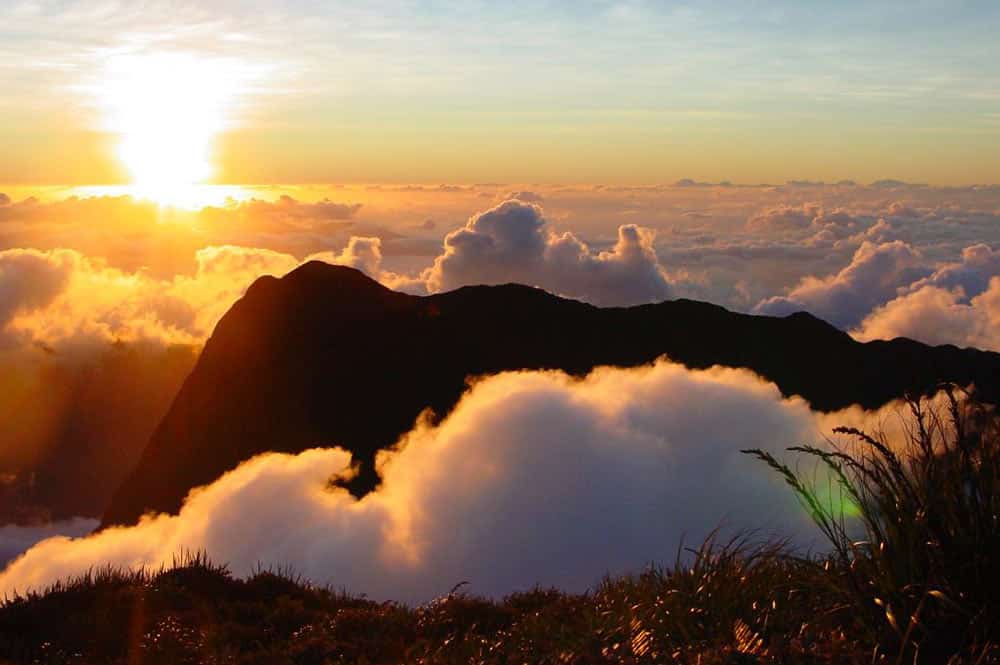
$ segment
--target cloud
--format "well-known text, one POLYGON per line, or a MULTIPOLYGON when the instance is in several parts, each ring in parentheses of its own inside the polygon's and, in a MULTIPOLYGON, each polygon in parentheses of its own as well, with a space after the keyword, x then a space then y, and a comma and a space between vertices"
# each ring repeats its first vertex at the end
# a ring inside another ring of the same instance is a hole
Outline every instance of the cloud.
POLYGON ((951 290, 933 285, 925 285, 874 310, 852 334, 861 340, 888 339, 902 336, 933 344, 955 344, 1000 352, 1000 276, 991 279, 987 290, 970 299, 966 299, 964 290, 960 287, 951 290))
POLYGON ((332 474, 348 473, 349 455, 338 449, 315 449, 297 455, 269 454, 250 460, 205 488, 193 491, 178 516, 148 517, 137 526, 116 528, 82 539, 56 538, 40 543, 0 574, 0 594, 44 585, 102 563, 158 566, 183 549, 202 549, 243 576, 260 564, 291 565, 304 576, 378 598, 420 602, 444 593, 458 581, 469 580, 474 591, 498 595, 542 583, 579 591, 597 582, 603 574, 639 569, 649 561, 672 559, 680 542, 697 542, 713 528, 762 528, 814 542, 804 514, 780 479, 738 451, 747 447, 776 447, 817 440, 830 423, 798 399, 783 399, 775 386, 744 370, 717 368, 695 372, 662 359, 654 365, 630 369, 600 368, 581 380, 556 372, 505 373, 476 381, 451 414, 436 427, 422 418, 394 450, 379 457, 383 486, 359 501, 327 483, 332 474))
POLYGON ((544 202, 544 196, 536 192, 524 190, 520 191, 513 191, 501 197, 501 201, 515 199, 523 202, 540 204, 544 202))
POLYGON ((65 248, 47 251, 16 249, 0 251, 0 418, 7 424, 0 452, 0 474, 14 479, 0 490, 0 523, 40 521, 77 515, 99 516, 111 494, 135 461, 194 362, 198 348, 227 309, 256 277, 266 273, 283 274, 300 263, 295 257, 267 250, 223 246, 205 248, 196 253, 194 274, 159 280, 142 270, 131 272, 109 267, 106 262, 65 248))
POLYGON ((348 244, 340 254, 333 258, 331 262, 360 270, 377 280, 381 271, 382 254, 380 237, 350 237, 348 244))
POLYGON ((806 203, 799 206, 793 206, 783 205, 765 210, 751 217, 747 221, 746 226, 748 231, 768 232, 802 230, 808 228, 812 221, 820 211, 820 206, 815 203, 806 203))
POLYGON ((654 232, 632 224, 619 226, 617 242, 610 250, 595 252, 571 232, 554 233, 537 205, 517 200, 508 200, 495 207, 472 216, 464 227, 448 234, 444 242, 444 252, 422 276, 430 292, 447 290, 470 284, 524 283, 600 305, 627 305, 663 300, 671 295, 670 281, 653 248, 654 232))
POLYGON ((963 249, 960 261, 943 265, 926 278, 916 281, 909 289, 915 291, 927 286, 931 286, 952 291, 959 288, 966 298, 980 294, 987 289, 992 278, 1000 274, 1000 251, 994 250, 986 243, 979 243, 963 249))
POLYGON ((867 241, 877 245, 899 240, 904 240, 905 233, 903 229, 897 224, 884 218, 879 218, 876 223, 866 229, 856 237, 861 242, 867 241))
POLYGON ((916 218, 920 216, 920 213, 902 201, 895 201, 887 208, 886 213, 888 216, 897 217, 916 218))
POLYGON ((839 209, 829 212, 820 211, 811 221, 809 228, 813 234, 805 240, 805 244, 812 246, 838 246, 846 240, 853 241, 853 247, 858 244, 855 235, 862 231, 864 223, 845 210, 839 209))
POLYGON ((194 275, 178 275, 168 280, 155 279, 143 271, 129 272, 110 267, 103 259, 90 257, 69 249, 50 250, 14 249, 0 251, 0 323, 7 335, 52 346, 94 342, 155 340, 165 344, 178 343, 190 344, 202 342, 220 317, 254 280, 262 274, 283 274, 300 264, 294 256, 268 250, 230 246, 213 246, 198 250, 195 257, 197 267, 194 275))
POLYGON ((416 294, 422 294, 426 292, 426 286, 421 278, 402 275, 382 268, 383 255, 382 250, 382 240, 378 237, 372 237, 352 236, 344 249, 340 252, 323 252, 310 255, 304 260, 318 260, 333 264, 346 266, 360 270, 370 277, 380 282, 389 288, 416 294))
POLYGON ((71 275, 78 265, 80 258, 78 253, 67 250, 52 252, 41 252, 30 249, 13 249, 0 252, 0 327, 6 325, 17 314, 36 310, 47 306, 65 289, 71 275))
POLYGON ((901 240, 877 245, 866 241, 858 248, 849 264, 837 273, 824 278, 806 277, 785 296, 776 296, 760 302, 754 309, 755 313, 781 316, 800 310, 808 311, 843 329, 854 327, 875 307, 895 297, 904 288, 931 272, 925 265, 922 254, 901 240))
MULTIPOLYGON (((996 349, 997 341, 989 327, 995 319, 992 308, 992 295, 985 292, 1000 273, 1000 253, 983 242, 962 249, 960 261, 940 263, 935 269, 918 250, 898 239, 879 243, 864 240, 847 267, 826 278, 807 277, 785 296, 772 297, 759 302, 754 309, 755 313, 783 315, 799 310, 809 311, 845 329, 852 329, 857 338, 864 340, 905 336, 933 344, 954 344, 996 349)), ((882 218, 865 232, 865 236, 885 238, 892 235, 893 224, 882 218)))
MULTIPOLYGON (((868 223, 840 207, 826 211, 819 202, 806 202, 796 206, 784 204, 761 211, 748 219, 745 226, 747 231, 759 237, 768 235, 781 237, 794 236, 803 237, 802 244, 811 247, 838 246, 845 244, 845 240, 854 240, 854 247, 860 242, 851 237, 863 231, 868 223)), ((822 187, 822 183, 797 183, 794 187, 822 187)))
MULTIPOLYGON (((776 313, 808 308, 864 338, 904 335, 932 342, 997 347, 985 327, 990 320, 989 280, 1000 275, 1000 187, 937 188, 896 185, 894 190, 823 185, 768 187, 552 187, 513 183, 468 189, 449 187, 392 187, 370 192, 362 186, 254 189, 255 199, 196 210, 169 209, 125 196, 62 196, 46 189, 37 199, 21 189, 0 202, 0 247, 19 248, 0 251, 0 415, 9 425, 0 454, 0 471, 24 471, 53 451, 77 450, 94 460, 95 442, 128 451, 142 445, 216 321, 259 274, 283 274, 311 257, 358 267, 391 288, 421 294, 471 283, 520 281, 606 306, 683 296, 712 301, 731 308, 776 313), (525 200, 530 192, 545 201, 545 211, 521 199, 502 212, 481 209, 497 192, 511 192, 525 200), (434 220, 446 239, 432 237, 433 223, 417 229, 421 220, 434 220)), ((44 481, 70 495, 65 474, 44 481)), ((95 506, 101 497, 92 492, 84 504, 95 506)), ((73 507, 60 502, 59 515, 73 507)))

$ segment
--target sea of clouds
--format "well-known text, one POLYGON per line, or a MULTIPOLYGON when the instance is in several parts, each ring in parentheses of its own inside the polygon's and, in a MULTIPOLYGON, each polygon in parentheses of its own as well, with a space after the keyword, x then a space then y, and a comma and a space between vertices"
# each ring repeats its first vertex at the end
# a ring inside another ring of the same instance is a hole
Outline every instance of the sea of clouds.
MULTIPOLYGON (((42 470, 37 491, 55 520, 96 516, 123 475, 134 463, 218 319, 258 275, 283 274, 311 258, 355 267, 393 288, 423 295, 472 283, 522 282, 600 305, 628 305, 679 297, 707 300, 740 311, 779 316, 805 309, 864 340, 907 336, 930 343, 1000 349, 1000 186, 941 188, 895 182, 734 186, 686 181, 659 187, 462 185, 418 186, 360 185, 254 189, 253 198, 194 210, 164 208, 124 196, 0 196, 0 415, 11 427, 0 453, 0 475, 42 470)), ((340 516, 379 511, 377 533, 399 533, 400 519, 381 494, 356 507, 349 502, 340 516)), ((722 419, 733 447, 755 445, 753 420, 722 419)), ((0 533, 0 553, 19 551, 39 533, 10 526, 0 533)), ((683 506, 744 502, 737 494, 720 494, 700 484, 683 506)), ((676 531, 661 541, 637 540, 654 558, 676 543, 676 531)), ((258 469, 294 467, 294 459, 255 460, 258 469)), ((346 579, 376 593, 379 575, 346 579)), ((323 475, 340 465, 338 453, 323 451, 324 466, 323 475)), ((196 547, 210 542, 181 536, 166 543, 196 547)), ((662 436, 666 423, 651 418, 647 436, 662 436)), ((706 526, 714 515, 698 514, 689 523, 706 526)), ((431 586, 451 575, 425 572, 431 586)), ((416 466, 417 455, 403 451, 398 457, 416 466)), ((593 582, 586 567, 573 582, 593 582)), ((222 548, 222 558, 240 561, 238 553, 222 548)), ((537 414, 539 431, 551 413, 537 414)), ((463 404, 476 404, 480 395, 474 391, 463 404)), ((583 394, 575 383, 563 393, 583 394)), ((797 442, 790 432, 777 443, 797 442)), ((778 413, 794 408, 778 401, 778 413)), ((348 501, 320 493, 324 501, 348 501)))
POLYGON ((930 342, 1000 348, 989 323, 995 320, 1000 264, 1000 187, 936 188, 888 181, 871 185, 794 183, 778 186, 735 187, 683 182, 671 186, 638 188, 582 187, 511 189, 500 186, 351 186, 253 190, 262 197, 194 210, 165 209, 121 195, 47 199, 0 197, 0 331, 23 341, 66 344, 71 341, 155 339, 171 343, 199 344, 221 315, 257 275, 285 273, 306 259, 318 259, 357 267, 391 287, 415 293, 432 293, 474 283, 522 282, 600 305, 628 305, 689 296, 743 311, 781 315, 804 309, 864 339, 904 335, 930 342), (944 330, 936 321, 950 319, 944 330))

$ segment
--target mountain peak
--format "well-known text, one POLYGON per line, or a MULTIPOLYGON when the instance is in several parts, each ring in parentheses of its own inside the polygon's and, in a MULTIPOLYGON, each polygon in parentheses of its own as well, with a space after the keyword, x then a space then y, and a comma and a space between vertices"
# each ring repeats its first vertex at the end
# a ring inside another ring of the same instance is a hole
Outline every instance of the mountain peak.
POLYGON ((473 287, 422 297, 393 292, 356 269, 311 261, 281 278, 261 277, 219 322, 195 367, 150 441, 136 469, 117 492, 103 519, 105 525, 135 522, 146 510, 175 512, 190 489, 210 482, 248 458, 266 451, 298 452, 315 446, 336 445, 349 449, 362 469, 351 490, 360 494, 376 486, 375 454, 398 440, 427 408, 443 418, 464 394, 468 377, 522 369, 558 369, 581 376, 599 365, 638 366, 665 355, 694 369, 719 365, 748 368, 776 383, 784 395, 801 395, 819 410, 830 411, 856 403, 871 409, 910 392, 930 391, 942 381, 977 384, 991 402, 999 398, 1000 354, 904 342, 860 343, 811 315, 799 313, 783 319, 734 313, 711 304, 682 300, 624 308, 600 308, 520 285, 473 287))

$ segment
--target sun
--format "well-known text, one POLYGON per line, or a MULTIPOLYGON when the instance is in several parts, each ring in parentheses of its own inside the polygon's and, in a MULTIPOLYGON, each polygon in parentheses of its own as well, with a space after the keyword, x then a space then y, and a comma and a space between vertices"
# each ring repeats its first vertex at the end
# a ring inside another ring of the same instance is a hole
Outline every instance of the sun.
POLYGON ((215 175, 213 160, 214 141, 229 121, 240 78, 238 69, 225 61, 202 58, 188 54, 121 55, 110 60, 99 93, 107 127, 117 138, 117 155, 130 174, 134 195, 164 203, 177 203, 189 198, 192 190, 215 175))

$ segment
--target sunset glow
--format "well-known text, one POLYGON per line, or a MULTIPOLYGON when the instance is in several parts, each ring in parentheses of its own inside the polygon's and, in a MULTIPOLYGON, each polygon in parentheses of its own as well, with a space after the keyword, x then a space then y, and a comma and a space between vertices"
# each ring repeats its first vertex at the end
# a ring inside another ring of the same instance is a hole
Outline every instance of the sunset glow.
POLYGON ((1000 663, 1000 480, 1000 0, 512 0, 330 0, 0 0, 0 468, 0 663, 482 663, 992 663, 1000 663))
POLYGON ((213 157, 214 143, 220 131, 227 127, 239 75, 227 63, 186 55, 120 56, 109 61, 105 79, 96 91, 106 116, 106 128, 117 137, 117 155, 131 175, 134 195, 164 203, 192 206, 206 203, 195 186, 209 180, 216 172, 213 157))

